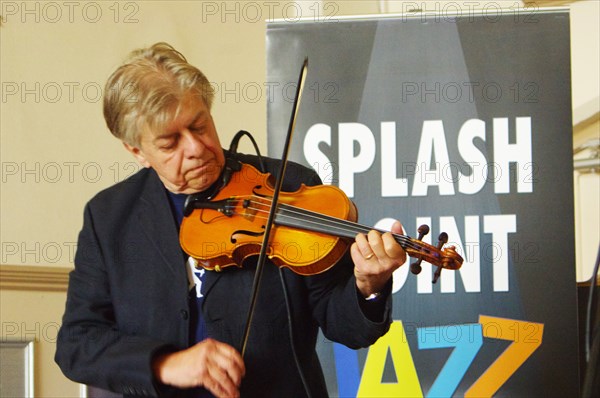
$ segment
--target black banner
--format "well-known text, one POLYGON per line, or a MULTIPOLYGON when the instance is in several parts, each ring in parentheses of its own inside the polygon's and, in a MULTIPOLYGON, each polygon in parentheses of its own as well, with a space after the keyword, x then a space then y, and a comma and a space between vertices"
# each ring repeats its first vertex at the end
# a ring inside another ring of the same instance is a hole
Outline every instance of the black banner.
POLYGON ((270 23, 267 31, 269 99, 268 110, 269 155, 280 156, 291 110, 297 76, 304 57, 309 57, 309 70, 290 158, 314 168, 326 183, 340 186, 357 205, 361 224, 387 227, 394 217, 402 221, 407 234, 416 237, 418 225, 429 224, 432 232, 423 240, 435 244, 442 230, 466 261, 459 271, 443 271, 437 284, 431 284, 435 268, 425 263, 419 276, 410 275, 408 262, 394 274, 394 323, 389 333, 367 350, 354 351, 324 340, 319 348, 331 396, 469 396, 576 396, 578 392, 578 347, 574 241, 569 13, 561 10, 546 13, 481 15, 341 19, 319 22, 270 23))

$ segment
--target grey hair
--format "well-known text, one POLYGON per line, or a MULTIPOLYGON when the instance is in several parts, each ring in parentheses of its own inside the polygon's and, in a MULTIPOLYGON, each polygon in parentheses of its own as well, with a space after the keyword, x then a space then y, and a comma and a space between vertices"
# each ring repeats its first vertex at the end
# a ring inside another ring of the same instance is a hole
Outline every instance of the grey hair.
POLYGON ((201 71, 189 63, 183 55, 168 44, 161 42, 146 48, 134 50, 127 59, 109 78, 105 86, 103 108, 106 124, 113 135, 129 145, 139 146, 142 130, 147 129, 154 130, 162 128, 178 114, 182 99, 189 94, 199 95, 210 111, 214 96, 214 89, 201 71))

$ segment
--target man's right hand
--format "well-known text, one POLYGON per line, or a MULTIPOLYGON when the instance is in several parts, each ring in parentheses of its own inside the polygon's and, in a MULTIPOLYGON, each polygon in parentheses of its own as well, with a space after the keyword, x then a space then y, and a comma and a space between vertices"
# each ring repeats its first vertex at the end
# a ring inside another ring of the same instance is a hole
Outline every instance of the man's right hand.
POLYGON ((154 375, 161 383, 181 388, 204 387, 218 397, 238 397, 240 384, 245 372, 245 366, 241 355, 231 346, 209 338, 200 342, 189 348, 178 352, 164 354, 155 358, 153 362, 154 375))

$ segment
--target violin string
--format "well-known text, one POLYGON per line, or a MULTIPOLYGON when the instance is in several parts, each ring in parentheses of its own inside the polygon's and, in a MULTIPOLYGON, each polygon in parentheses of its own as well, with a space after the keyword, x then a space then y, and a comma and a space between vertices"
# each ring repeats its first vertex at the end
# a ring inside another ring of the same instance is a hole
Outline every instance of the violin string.
MULTIPOLYGON (((359 229, 360 225, 349 222, 345 220, 339 219, 292 206, 281 202, 279 205, 278 213, 279 221, 286 219, 297 221, 296 225, 303 223, 312 224, 337 229, 343 232, 353 232, 354 235, 360 232, 368 232, 367 228, 359 229), (301 215, 305 217, 295 216, 297 215, 301 215)), ((269 209, 271 202, 260 197, 259 200, 254 200, 250 202, 256 206, 254 207, 249 207, 249 209, 263 213, 267 210, 261 210, 260 205, 269 209)))
MULTIPOLYGON (((283 203, 279 205, 282 217, 286 217, 295 220, 299 220, 302 222, 325 227, 329 230, 334 229, 341 231, 340 235, 352 238, 358 233, 362 233, 367 234, 372 228, 346 220, 337 218, 283 203), (299 215, 299 217, 294 216, 299 215)), ((419 248, 409 237, 399 234, 393 234, 395 239, 406 248, 412 248, 418 250, 419 248)), ((379 231, 383 233, 384 231, 379 231)))
MULTIPOLYGON (((340 231, 349 232, 352 234, 352 239, 358 233, 362 233, 366 234, 373 228, 349 221, 321 214, 308 210, 285 204, 281 205, 284 209, 286 216, 294 218, 286 213, 297 214, 311 218, 310 222, 327 226, 328 227, 338 228, 340 231)), ((394 238, 405 247, 418 248, 409 237, 399 234, 393 233, 394 238)), ((384 231, 379 231, 383 233, 384 231)))
MULTIPOLYGON (((346 237, 353 237, 358 233, 367 233, 373 228, 349 221, 326 215, 280 202, 276 218, 279 218, 280 223, 284 219, 296 221, 293 225, 300 228, 304 225, 308 224, 314 226, 325 227, 332 234, 336 234, 331 229, 337 230, 339 235, 346 237)), ((228 205, 227 210, 232 212, 232 208, 242 208, 246 210, 252 210, 262 214, 269 213, 262 208, 270 209, 271 201, 267 199, 256 196, 251 196, 252 200, 245 197, 234 197, 230 199, 238 199, 235 206, 228 205), (239 206, 240 201, 245 203, 239 206)), ((410 237, 400 234, 393 233, 394 238, 405 248, 422 249, 410 237)), ((305 229, 311 229, 309 226, 305 229)))

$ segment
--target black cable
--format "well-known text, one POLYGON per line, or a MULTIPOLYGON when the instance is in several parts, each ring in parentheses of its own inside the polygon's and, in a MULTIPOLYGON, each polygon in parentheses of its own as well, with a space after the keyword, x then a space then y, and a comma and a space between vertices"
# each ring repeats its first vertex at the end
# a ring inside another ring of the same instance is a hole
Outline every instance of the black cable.
MULTIPOLYGON (((293 328, 292 312, 289 297, 289 295, 282 268, 279 268, 279 274, 283 292, 287 313, 288 328, 289 334, 290 344, 295 364, 297 368, 304 389, 308 398, 311 398, 310 390, 300 362, 298 356, 296 349, 293 328)), ((245 135, 250 139, 255 149, 259 162, 261 168, 261 172, 265 173, 266 171, 260 151, 256 142, 252 135, 248 131, 240 130, 234 137, 231 142, 229 150, 230 156, 234 157, 237 153, 237 147, 241 138, 245 135)))
POLYGON ((280 266, 279 271, 280 279, 284 296, 284 299, 286 306, 288 323, 289 337, 294 360, 300 377, 305 391, 308 398, 311 398, 310 390, 303 371, 296 351, 295 342, 293 331, 293 324, 291 314, 291 306, 289 300, 289 296, 283 273, 283 270, 280 266))
MULTIPOLYGON (((296 366, 305 391, 308 398, 311 398, 311 393, 299 360, 295 345, 295 340, 293 330, 293 323, 291 315, 291 307, 289 299, 289 295, 285 281, 282 268, 279 268, 279 274, 283 292, 287 313, 288 329, 291 348, 294 360, 296 366)), ((261 169, 261 172, 265 173, 266 171, 260 151, 256 142, 252 135, 248 131, 240 130, 233 138, 230 144, 229 153, 230 157, 236 157, 239 141, 243 136, 247 136, 251 141, 255 149, 261 169)))
POLYGON ((589 362, 592 333, 593 313, 592 315, 595 288, 597 281, 598 273, 600 265, 600 245, 599 245, 597 257, 590 281, 590 286, 588 298, 586 320, 585 344, 586 350, 586 362, 589 362))
POLYGON ((240 130, 233 138, 230 144, 229 151, 230 156, 234 157, 237 153, 237 148, 240 140, 243 135, 247 136, 251 141, 254 147, 260 166, 262 174, 266 172, 265 166, 263 162, 263 159, 258 146, 253 136, 248 132, 244 130, 240 130))
POLYGON ((255 140, 249 132, 242 130, 240 130, 234 137, 231 142, 228 154, 225 160, 225 164, 219 179, 214 183, 205 191, 189 195, 184 204, 184 216, 189 216, 196 207, 197 203, 203 204, 208 201, 214 198, 224 187, 228 185, 233 174, 241 169, 241 164, 236 158, 238 144, 240 139, 245 135, 249 137, 255 149, 261 169, 261 172, 265 173, 265 168, 262 156, 255 140))

